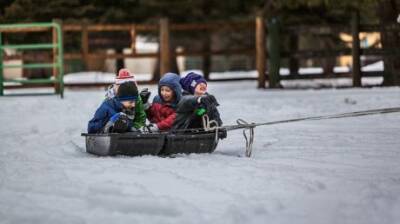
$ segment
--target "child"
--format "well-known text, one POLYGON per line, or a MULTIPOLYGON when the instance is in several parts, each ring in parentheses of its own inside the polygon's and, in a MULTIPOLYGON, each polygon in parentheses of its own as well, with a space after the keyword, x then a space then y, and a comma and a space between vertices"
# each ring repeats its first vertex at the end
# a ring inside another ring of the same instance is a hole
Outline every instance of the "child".
POLYGON ((217 109, 219 105, 214 96, 207 93, 207 82, 201 75, 191 72, 179 81, 184 91, 185 95, 180 102, 177 107, 177 116, 173 126, 173 130, 180 129, 203 128, 202 117, 204 115, 208 115, 209 119, 217 122, 218 126, 222 126, 222 121, 219 113, 217 109))
POLYGON ((120 85, 125 82, 134 82, 137 86, 136 80, 133 74, 128 69, 122 68, 124 69, 120 69, 117 76, 115 80, 115 83, 108 87, 106 94, 106 99, 110 99, 114 97, 115 97, 116 94, 120 85))
POLYGON ((145 125, 146 114, 145 114, 142 102, 138 92, 136 84, 133 82, 125 82, 119 86, 117 93, 115 97, 110 99, 106 99, 97 110, 93 118, 89 121, 88 126, 88 133, 105 133, 114 132, 121 133, 129 131, 133 131, 137 130, 145 125))
POLYGON ((175 120, 176 116, 175 110, 177 105, 181 98, 182 92, 181 86, 179 82, 180 78, 177 74, 171 73, 167 73, 160 79, 158 87, 158 96, 155 97, 152 104, 147 112, 147 117, 151 123, 143 129, 148 132, 162 131, 166 131, 170 129, 175 120))
POLYGON ((190 95, 201 96, 207 93, 207 82, 204 78, 204 77, 196 73, 192 72, 190 72, 183 78, 180 81, 183 91, 183 95, 190 95))

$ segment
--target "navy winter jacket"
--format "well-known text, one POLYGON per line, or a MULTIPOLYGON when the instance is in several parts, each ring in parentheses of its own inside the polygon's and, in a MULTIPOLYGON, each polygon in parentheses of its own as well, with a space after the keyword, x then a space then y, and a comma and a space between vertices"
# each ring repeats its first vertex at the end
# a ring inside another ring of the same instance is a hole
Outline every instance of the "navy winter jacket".
MULTIPOLYGON (((202 118, 194 114, 197 108, 202 107, 198 103, 198 96, 191 95, 187 92, 184 92, 184 95, 179 103, 177 107, 176 113, 176 117, 175 121, 173 125, 173 130, 181 129, 196 128, 202 128, 203 126, 202 122, 202 118)), ((207 114, 211 120, 215 120, 220 127, 223 123, 218 110, 215 106, 209 111, 207 111, 207 114)))
MULTIPOLYGON (((88 126, 88 133, 101 133, 103 128, 112 116, 115 114, 123 111, 123 105, 119 101, 114 98, 104 100, 100 107, 96 110, 94 117, 89 121, 88 126)), ((129 129, 132 127, 139 128, 145 125, 146 115, 143 108, 143 105, 140 96, 136 102, 135 111, 135 118, 131 121, 129 129)))

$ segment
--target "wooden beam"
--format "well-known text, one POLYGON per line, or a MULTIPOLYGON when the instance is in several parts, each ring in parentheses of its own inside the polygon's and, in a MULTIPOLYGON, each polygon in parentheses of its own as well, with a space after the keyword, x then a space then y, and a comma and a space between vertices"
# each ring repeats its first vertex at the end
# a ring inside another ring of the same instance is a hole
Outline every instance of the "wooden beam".
POLYGON ((5 33, 11 33, 28 32, 44 32, 49 31, 52 29, 48 27, 28 27, 26 28, 0 28, 0 32, 5 33))
POLYGON ((360 50, 359 29, 359 23, 360 19, 359 16, 359 12, 357 11, 358 12, 353 12, 352 19, 352 25, 351 23, 352 32, 352 71, 353 87, 360 87, 361 85, 361 81, 360 54, 360 50))
MULTIPOLYGON (((58 37, 56 28, 54 27, 53 26, 52 33, 52 42, 54 46, 57 46, 58 40, 61 37, 58 37)), ((58 61, 58 51, 57 47, 52 48, 53 64, 56 64, 58 61)), ((57 80, 59 73, 58 67, 53 67, 52 70, 52 74, 54 79, 57 80)), ((55 82, 54 85, 56 95, 60 93, 60 86, 59 82, 55 82)), ((61 26, 61 31, 62 29, 62 21, 57 19, 52 20, 54 21, 52 22, 57 23, 61 26)))
POLYGON ((83 62, 86 70, 90 69, 89 68, 89 36, 87 24, 83 24, 82 26, 81 41, 81 51, 83 58, 83 62))
POLYGON ((256 41, 255 39, 256 45, 256 66, 258 74, 258 88, 266 88, 265 81, 266 83, 266 77, 265 73, 266 65, 266 53, 265 46, 266 48, 265 39, 265 24, 264 17, 260 14, 258 15, 257 15, 255 23, 256 23, 256 35, 255 33, 256 41))
POLYGON ((168 72, 170 72, 171 66, 171 54, 170 49, 169 28, 169 22, 167 18, 164 18, 160 19, 160 74, 161 76, 168 72))
POLYGON ((131 46, 132 54, 136 54, 136 32, 135 25, 132 25, 130 32, 131 40, 131 46))

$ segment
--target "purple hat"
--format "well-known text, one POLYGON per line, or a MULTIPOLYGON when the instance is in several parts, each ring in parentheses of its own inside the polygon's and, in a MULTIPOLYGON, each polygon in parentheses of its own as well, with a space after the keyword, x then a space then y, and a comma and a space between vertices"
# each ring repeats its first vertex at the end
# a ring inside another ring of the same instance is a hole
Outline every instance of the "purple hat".
POLYGON ((204 78, 204 77, 199 74, 193 72, 189 72, 184 78, 181 78, 180 83, 183 89, 184 90, 192 94, 194 94, 195 89, 198 84, 203 83, 207 85, 207 81, 204 78))

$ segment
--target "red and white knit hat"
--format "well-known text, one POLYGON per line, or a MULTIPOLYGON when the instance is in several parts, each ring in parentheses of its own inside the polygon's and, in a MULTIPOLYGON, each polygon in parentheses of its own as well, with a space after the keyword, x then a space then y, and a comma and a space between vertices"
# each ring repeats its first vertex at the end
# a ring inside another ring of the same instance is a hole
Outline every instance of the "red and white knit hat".
POLYGON ((125 82, 130 82, 128 81, 135 82, 136 85, 136 79, 133 73, 131 73, 128 69, 124 68, 119 70, 118 75, 115 80, 115 83, 119 85, 125 82))

